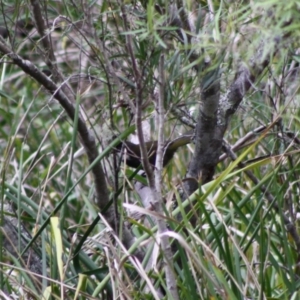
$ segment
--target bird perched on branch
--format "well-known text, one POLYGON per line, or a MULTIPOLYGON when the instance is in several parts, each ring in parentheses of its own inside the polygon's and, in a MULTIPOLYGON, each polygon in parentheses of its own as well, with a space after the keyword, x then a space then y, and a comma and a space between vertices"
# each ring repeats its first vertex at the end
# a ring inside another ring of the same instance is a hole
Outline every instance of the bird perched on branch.
MULTIPOLYGON (((194 130, 192 130, 173 140, 166 143, 164 147, 163 162, 163 168, 170 162, 178 148, 188 144, 192 142, 194 135, 194 130)), ((123 149, 123 148, 127 150, 126 159, 126 164, 131 167, 138 168, 141 164, 141 158, 140 145, 127 141, 120 143, 116 148, 119 150, 123 149)), ((145 143, 147 151, 150 164, 154 166, 156 161, 156 158, 158 143, 157 141, 150 141, 145 143)))

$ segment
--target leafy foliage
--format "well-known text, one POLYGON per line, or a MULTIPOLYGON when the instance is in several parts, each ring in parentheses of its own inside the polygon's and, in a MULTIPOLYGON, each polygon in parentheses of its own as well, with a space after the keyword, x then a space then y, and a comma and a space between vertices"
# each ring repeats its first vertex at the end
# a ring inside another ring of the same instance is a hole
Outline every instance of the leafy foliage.
MULTIPOLYGON (((120 223, 126 222, 136 237, 135 243, 128 249, 104 219, 92 225, 100 210, 94 203, 94 180, 88 171, 89 163, 83 152, 73 123, 48 91, 25 74, 4 55, 1 59, 0 129, 2 222, 5 217, 16 220, 19 242, 14 252, 1 254, 1 290, 24 298, 67 299, 171 299, 162 265, 163 252, 159 250, 160 236, 152 219, 154 211, 138 206, 139 197, 131 187, 134 180, 146 181, 123 166, 119 158, 108 146, 116 134, 123 133, 124 139, 133 132, 133 112, 131 108, 137 101, 137 84, 134 73, 138 72, 140 79, 145 136, 156 140, 155 104, 160 84, 159 61, 161 54, 165 56, 164 70, 166 81, 164 92, 165 134, 171 140, 188 129, 175 112, 179 110, 194 123, 201 98, 200 80, 203 88, 212 85, 217 72, 221 72, 221 93, 225 94, 238 73, 241 63, 248 66, 270 55, 269 64, 256 78, 230 123, 225 138, 231 145, 243 141, 235 150, 237 157, 233 163, 225 154, 217 166, 215 180, 205 184, 187 200, 182 202, 176 186, 181 184, 194 150, 192 145, 179 150, 171 163, 164 170, 163 184, 165 217, 169 230, 164 234, 172 239, 173 259, 169 263, 174 267, 180 299, 297 299, 299 295, 299 251, 298 231, 300 182, 299 177, 299 40, 298 35, 299 1, 205 1, 177 3, 182 24, 172 22, 169 1, 104 1, 86 2, 44 1, 42 5, 58 66, 70 90, 76 97, 78 110, 99 142, 101 161, 104 166, 111 199, 117 199, 120 223), (28 236, 26 241, 40 258, 42 280, 14 254, 22 254, 21 239, 22 225, 33 237, 37 232, 38 238, 32 245, 28 236), (135 250, 146 245, 146 253, 142 263, 134 257, 135 250), (127 207, 144 216, 145 222, 133 218, 127 207), (132 39, 133 50, 128 49, 128 38, 132 39), (192 216, 197 219, 195 227, 189 222, 192 216), (184 210, 191 202, 194 206, 191 211, 184 210), (255 129, 266 124, 264 132, 255 129), (152 253, 157 253, 154 260, 150 260, 152 253), (291 235, 290 227, 295 229, 295 235, 291 235), (188 28, 188 24, 194 24, 195 29, 188 28)), ((1 25, 10 29, 6 41, 16 53, 35 64, 41 70, 46 70, 46 53, 42 48, 42 40, 32 19, 31 7, 21 0, 12 4, 2 1, 1 25)), ((10 235, 5 229, 0 242, 4 250, 4 238, 10 235)))

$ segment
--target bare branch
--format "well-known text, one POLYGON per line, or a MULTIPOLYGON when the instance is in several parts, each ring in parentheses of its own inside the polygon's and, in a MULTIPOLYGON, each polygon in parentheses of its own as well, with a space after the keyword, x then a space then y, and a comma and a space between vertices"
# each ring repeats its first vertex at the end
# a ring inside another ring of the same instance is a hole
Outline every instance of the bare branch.
POLYGON ((207 88, 205 88, 205 77, 202 82, 201 104, 199 110, 199 115, 196 128, 196 137, 195 141, 196 145, 194 156, 190 165, 187 177, 194 179, 185 181, 184 187, 188 195, 194 192, 198 187, 198 179, 204 184, 212 179, 221 153, 223 137, 231 117, 234 114, 246 93, 249 90, 256 78, 269 63, 269 55, 273 49, 269 50, 269 54, 263 54, 263 50, 265 43, 261 42, 255 55, 250 61, 248 66, 241 63, 239 70, 233 83, 225 94, 220 97, 220 91, 219 76, 217 71, 210 77, 214 79, 212 84, 207 88))
MULTIPOLYGON (((164 126, 165 122, 164 117, 164 94, 165 90, 164 59, 164 55, 163 52, 160 56, 159 67, 159 94, 158 101, 156 109, 157 114, 158 134, 158 142, 156 158, 155 171, 155 190, 153 190, 154 198, 154 205, 155 211, 162 215, 164 214, 162 204, 163 200, 161 188, 162 180, 163 163, 164 147, 164 126)), ((167 231, 167 226, 165 221, 161 218, 157 218, 158 231, 161 236, 161 247, 164 255, 165 267, 167 286, 170 293, 174 299, 179 299, 176 283, 176 279, 174 275, 174 271, 172 263, 172 259, 173 253, 172 254, 171 244, 168 236, 163 234, 167 231)))
POLYGON ((46 63, 50 69, 55 79, 55 81, 62 81, 62 77, 59 73, 58 75, 58 70, 55 63, 56 61, 51 41, 51 36, 47 31, 45 22, 42 13, 40 6, 40 2, 39 1, 31 0, 32 9, 35 20, 36 27, 42 41, 42 44, 46 52, 45 59, 46 59, 46 63))

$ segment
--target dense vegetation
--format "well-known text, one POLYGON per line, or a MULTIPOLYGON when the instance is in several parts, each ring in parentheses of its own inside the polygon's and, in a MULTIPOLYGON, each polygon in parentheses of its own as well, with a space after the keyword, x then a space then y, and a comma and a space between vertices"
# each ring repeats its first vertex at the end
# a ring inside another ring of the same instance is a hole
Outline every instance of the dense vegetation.
POLYGON ((1 71, 0 92, 0 148, 1 218, 0 297, 4 299, 15 296, 20 299, 298 299, 300 295, 300 234, 299 230, 300 158, 299 42, 300 6, 299 1, 149 1, 17 1, 1 1, 0 34, 1 71), (132 154, 122 143, 126 140, 136 143, 143 175, 128 166, 123 158, 132 154), (189 144, 183 143, 166 167, 163 162, 167 144, 172 146, 192 129, 193 134, 189 144), (156 162, 153 158, 153 143, 145 143, 157 139, 156 162))

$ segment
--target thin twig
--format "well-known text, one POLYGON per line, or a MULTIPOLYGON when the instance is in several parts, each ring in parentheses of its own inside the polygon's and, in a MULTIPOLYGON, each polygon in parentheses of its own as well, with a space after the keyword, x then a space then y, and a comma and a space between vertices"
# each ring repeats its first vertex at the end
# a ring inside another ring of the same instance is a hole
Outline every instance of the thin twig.
MULTIPOLYGON (((153 190, 153 194, 156 196, 154 200, 154 207, 156 212, 162 215, 164 214, 162 204, 163 200, 161 187, 162 183, 163 160, 165 139, 164 141, 164 127, 165 123, 164 116, 164 97, 165 91, 164 60, 164 56, 163 52, 160 56, 159 65, 159 95, 157 103, 156 112, 156 118, 158 126, 158 143, 156 156, 155 173, 155 190, 153 190)), ((164 257, 165 265, 165 271, 166 277, 167 287, 173 299, 179 299, 179 297, 172 263, 173 252, 172 254, 171 244, 168 236, 164 234, 167 230, 167 225, 164 219, 158 217, 157 221, 158 227, 158 231, 161 237, 161 246, 164 257)))
MULTIPOLYGON (((136 92, 135 120, 138 139, 139 139, 139 143, 141 155, 141 161, 145 172, 147 176, 147 179, 151 188, 155 188, 155 183, 153 171, 150 164, 148 157, 148 152, 145 143, 143 131, 142 126, 142 113, 141 108, 143 101, 142 75, 139 70, 136 58, 133 50, 133 46, 132 35, 128 33, 126 36, 126 45, 131 61, 136 88, 135 92, 136 92)), ((122 15, 124 22, 124 27, 126 31, 129 31, 127 18, 126 9, 124 5, 121 6, 122 15)))

